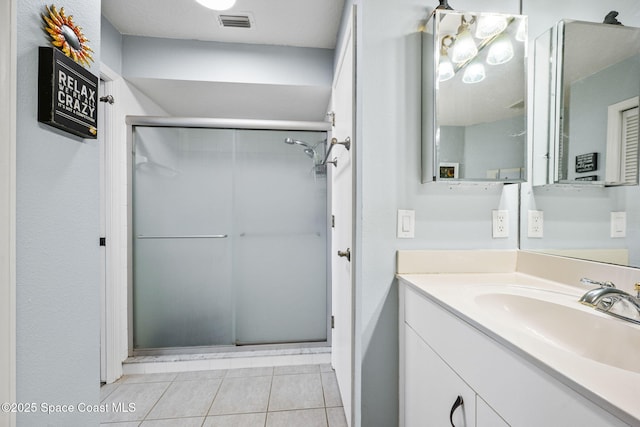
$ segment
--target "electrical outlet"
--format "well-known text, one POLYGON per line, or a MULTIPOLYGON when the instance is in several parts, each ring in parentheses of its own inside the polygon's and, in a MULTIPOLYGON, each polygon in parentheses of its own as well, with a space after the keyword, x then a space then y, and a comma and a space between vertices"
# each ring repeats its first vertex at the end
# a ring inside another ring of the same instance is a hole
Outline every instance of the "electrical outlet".
POLYGON ((509 235, 509 229, 508 210, 492 210, 492 238, 507 238, 509 235))
POLYGON ((543 238, 543 227, 544 223, 543 218, 543 211, 529 210, 528 213, 528 238, 543 238))

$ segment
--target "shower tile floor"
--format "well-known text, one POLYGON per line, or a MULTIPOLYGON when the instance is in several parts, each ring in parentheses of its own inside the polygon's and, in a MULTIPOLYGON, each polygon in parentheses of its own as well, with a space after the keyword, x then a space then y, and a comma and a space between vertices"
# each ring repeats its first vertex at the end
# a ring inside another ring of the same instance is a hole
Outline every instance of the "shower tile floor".
POLYGON ((346 421, 335 375, 329 364, 315 365, 285 366, 261 368, 250 368, 173 373, 129 375, 101 388, 102 405, 110 411, 102 414, 101 426, 110 427, 314 427, 347 427, 346 421))

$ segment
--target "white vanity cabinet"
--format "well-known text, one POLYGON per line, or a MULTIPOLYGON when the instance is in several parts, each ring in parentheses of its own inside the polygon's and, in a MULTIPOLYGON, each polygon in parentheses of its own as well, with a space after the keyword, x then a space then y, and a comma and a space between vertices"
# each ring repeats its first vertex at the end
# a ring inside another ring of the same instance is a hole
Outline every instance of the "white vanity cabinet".
POLYGON ((450 426, 450 415, 456 427, 468 427, 475 426, 475 392, 452 370, 437 355, 420 337, 411 327, 405 327, 405 347, 406 351, 405 364, 406 373, 405 378, 405 423, 405 427, 444 426, 450 426), (456 401, 461 396, 463 404, 455 409, 456 401))
POLYGON ((464 406, 454 411, 454 427, 532 427, 547 426, 620 427, 629 425, 593 403, 533 362, 504 343, 435 302, 406 282, 400 280, 400 427, 427 426, 450 426, 449 414, 456 397, 462 395, 464 406))

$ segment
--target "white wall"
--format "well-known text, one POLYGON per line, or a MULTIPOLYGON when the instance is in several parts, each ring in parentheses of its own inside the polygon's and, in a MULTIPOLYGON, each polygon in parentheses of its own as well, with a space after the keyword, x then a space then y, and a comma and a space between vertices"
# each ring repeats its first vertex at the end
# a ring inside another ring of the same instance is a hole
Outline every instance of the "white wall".
MULTIPOLYGON (((17 155, 16 163, 17 197, 16 243, 17 387, 16 401, 58 404, 99 403, 99 245, 99 146, 95 140, 82 140, 37 122, 38 46, 50 45, 47 35, 42 29, 42 14, 47 3, 41 0, 20 0, 17 4, 17 155)), ((64 4, 66 13, 73 15, 75 23, 81 26, 93 49, 96 62, 100 61, 100 0, 69 0, 64 4)), ((85 426, 98 424, 100 415, 91 413, 57 414, 48 415, 39 410, 35 413, 21 413, 16 416, 18 425, 52 425, 85 426)), ((92 64, 91 71, 98 75, 98 65, 92 64)))

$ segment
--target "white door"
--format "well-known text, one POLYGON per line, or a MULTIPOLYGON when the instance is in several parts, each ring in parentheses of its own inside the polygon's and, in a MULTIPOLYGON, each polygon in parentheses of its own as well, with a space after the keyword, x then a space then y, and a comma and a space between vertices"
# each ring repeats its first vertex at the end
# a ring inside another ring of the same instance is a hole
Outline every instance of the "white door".
POLYGON ((328 161, 336 159, 336 166, 328 164, 331 181, 331 203, 334 222, 332 237, 332 313, 334 321, 332 332, 332 365, 335 370, 348 425, 352 426, 353 384, 353 338, 354 322, 352 264, 351 260, 344 256, 338 256, 338 251, 354 253, 352 230, 353 216, 353 167, 352 156, 355 151, 353 130, 354 114, 354 42, 352 33, 353 25, 350 19, 337 69, 332 92, 332 108, 335 120, 331 136, 341 142, 349 138, 352 144, 350 150, 341 145, 334 146, 328 161))

